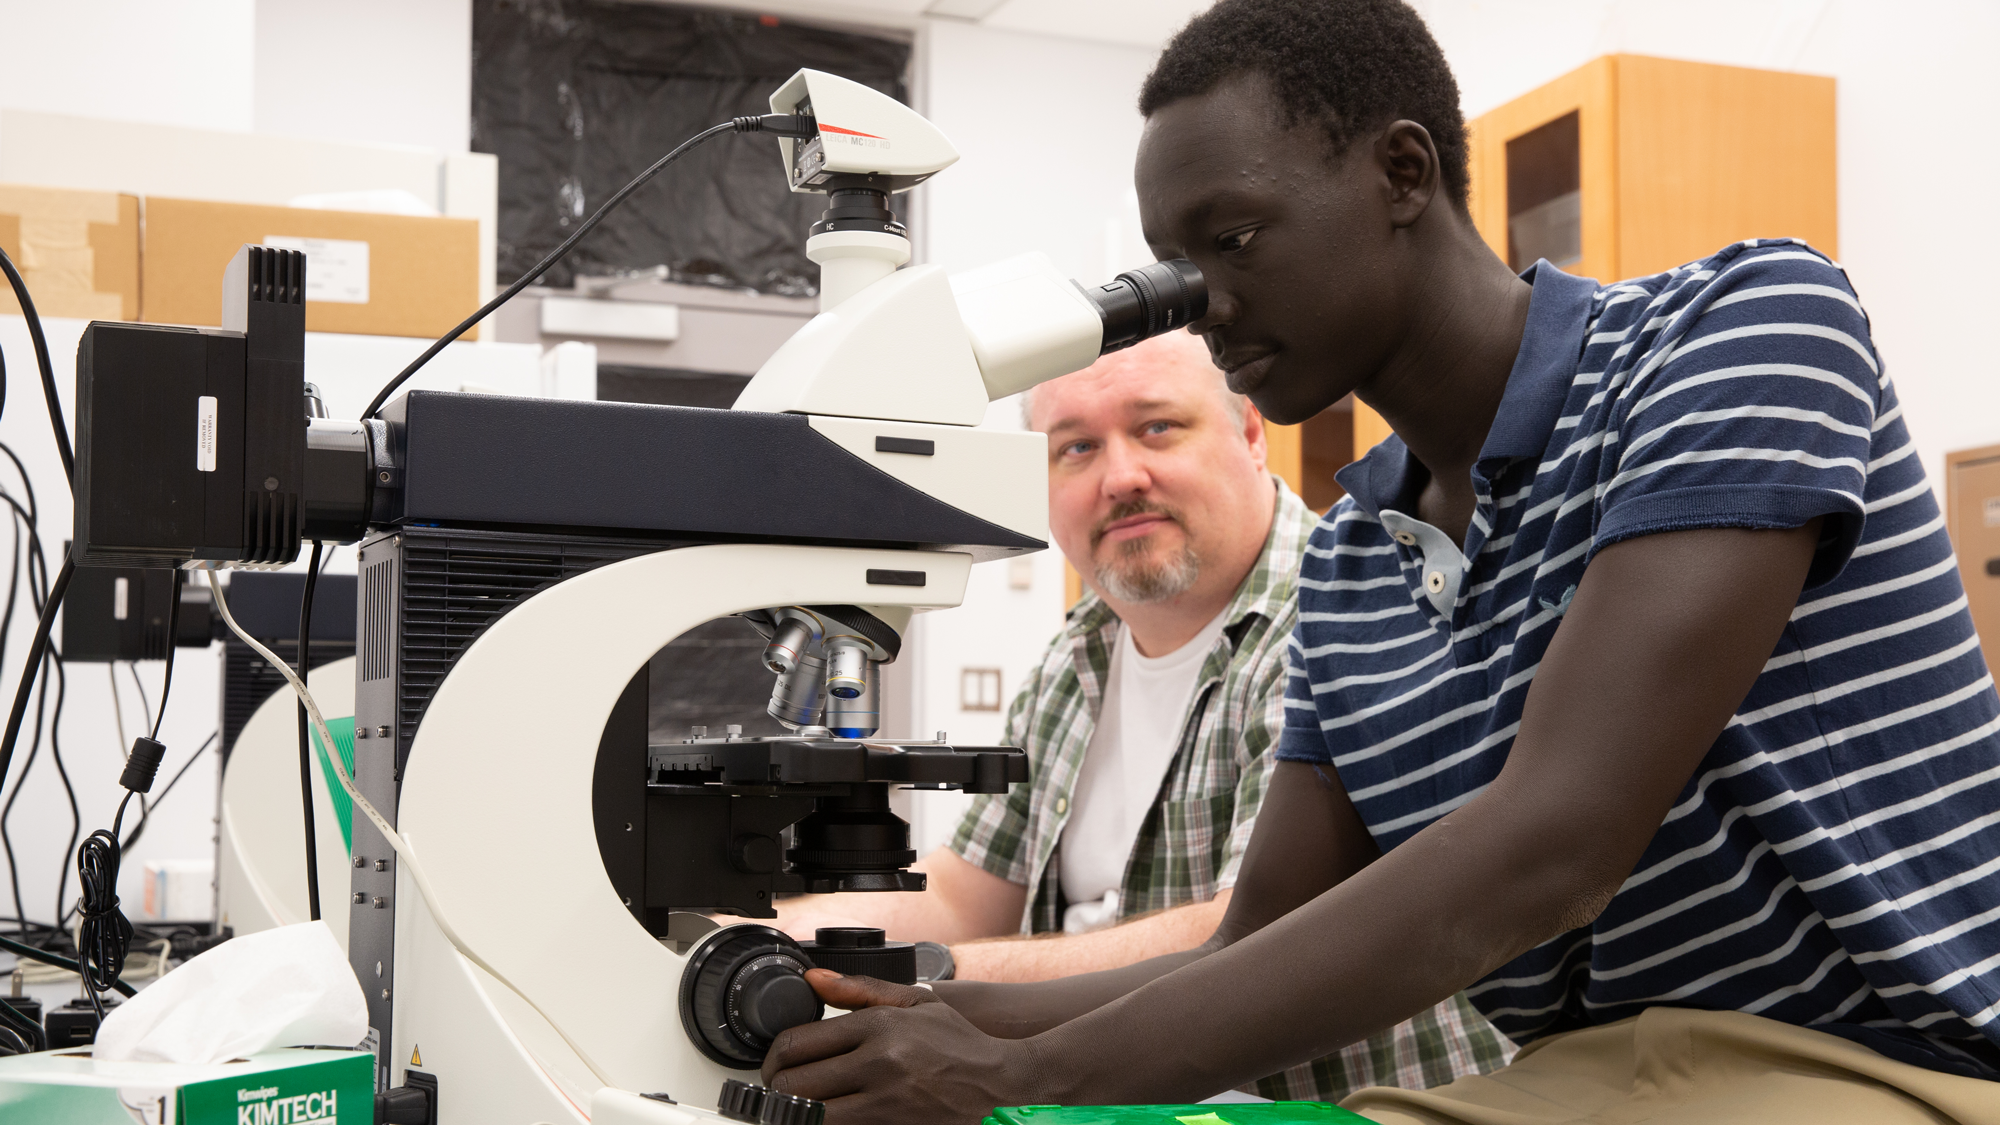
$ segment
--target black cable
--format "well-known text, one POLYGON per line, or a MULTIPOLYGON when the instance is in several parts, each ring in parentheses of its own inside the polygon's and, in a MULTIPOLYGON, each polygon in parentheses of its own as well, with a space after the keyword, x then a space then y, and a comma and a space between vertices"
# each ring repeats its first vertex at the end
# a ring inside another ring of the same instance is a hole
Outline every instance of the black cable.
MULTIPOLYGON (((16 606, 21 569, 21 540, 18 519, 11 522, 15 534, 10 546, 12 563, 8 594, 4 610, 0 615, 0 666, 4 666, 5 638, 10 630, 16 606)), ((0 846, 4 846, 8 869, 9 884, 13 897, 20 927, 17 932, 26 934, 26 923, 19 890, 18 867, 11 846, 11 841, 6 838, 5 808, 11 808, 12 800, 11 794, 5 807, 0 809, 0 846)), ((15 788, 16 795, 21 787, 18 781, 15 788)))
MULTIPOLYGON (((27 497, 30 516, 38 518, 38 506, 32 483, 19 457, 4 442, 0 442, 0 454, 4 454, 14 465, 23 485, 27 497)), ((4 385, 0 385, 0 404, 4 404, 4 385)), ((4 379, 4 368, 0 368, 0 379, 4 379)))
MULTIPOLYGON (((52 762, 57 770, 59 779, 68 800, 72 817, 72 833, 61 855, 67 857, 76 846, 81 830, 81 815, 74 787, 61 756, 58 725, 66 693, 66 670, 52 645, 51 654, 47 659, 53 670, 57 689, 56 704, 48 726, 52 762)), ((68 864, 61 863, 58 869, 56 906, 59 915, 63 913, 63 891, 68 864)), ((44 699, 50 674, 45 669, 42 679, 44 699)), ((38 703, 37 730, 38 742, 42 718, 41 707, 38 703)))
MULTIPOLYGON (((77 961, 0 935, 0 951, 12 952, 17 955, 75 973, 81 974, 81 967, 77 961)), ((135 994, 135 989, 121 980, 113 985, 111 990, 119 992, 123 996, 129 997, 135 994)))
POLYGON ((59 607, 74 570, 73 561, 66 552, 62 564, 49 588, 47 600, 42 607, 4 734, 0 734, 0 787, 4 785, 9 770, 36 676, 49 645, 49 638, 55 614, 59 607))
POLYGON ((608 199, 566 239, 531 269, 498 295, 428 348, 379 391, 361 415, 364 420, 374 417, 393 393, 441 350, 536 280, 563 257, 613 209, 638 188, 689 150, 724 132, 753 132, 766 128, 762 118, 748 117, 710 127, 681 144, 639 174, 608 199))
POLYGON ((0 272, 4 272, 13 289, 27 323, 36 356, 55 441, 66 476, 73 484, 74 460, 66 424, 62 415, 47 344, 40 321, 25 283, 9 257, 0 249, 0 272))
MULTIPOLYGON (((46 561, 35 526, 36 502, 31 484, 22 469, 22 479, 29 496, 29 509, 24 513, 17 501, 0 488, 0 495, 12 509, 16 534, 14 546, 14 567, 10 581, 10 598, 4 616, 0 616, 0 630, 9 629, 15 604, 13 598, 24 561, 27 566, 30 601, 39 613, 46 601, 46 561), (29 549, 24 560, 21 551, 20 532, 24 527, 27 533, 29 549), (39 563, 41 584, 36 583, 39 563)), ((18 863, 13 851, 7 825, 12 809, 32 768, 39 745, 46 704, 45 684, 37 708, 36 728, 28 758, 12 792, 0 810, 0 849, 4 849, 8 864, 10 888, 18 915, 23 915, 18 876, 18 863)), ((21 468, 19 460, 1 443, 0 452, 4 452, 21 468)), ((24 678, 35 670, 31 667, 24 667, 24 678)))
MULTIPOLYGON (((0 846, 4 846, 11 872, 15 875, 12 887, 15 908, 18 915, 25 916, 18 880, 18 872, 7 823, 39 753, 40 737, 46 711, 47 682, 44 676, 38 697, 34 732, 21 774, 4 804, 0 804, 0 846)), ((67 847, 61 853, 65 858, 65 870, 59 873, 58 888, 66 881, 66 858, 69 853, 67 847)), ((70 843, 74 845, 76 820, 74 799, 72 793, 73 832, 70 843)), ((57 906, 60 912, 61 906, 59 889, 57 906)))
POLYGON ((152 799, 150 806, 142 804, 142 815, 132 834, 126 838, 121 846, 122 850, 129 850, 141 836, 148 822, 150 811, 156 811, 181 778, 206 752, 216 742, 219 732, 212 732, 200 747, 180 768, 156 797, 152 799))
MULTIPOLYGON (((316 850, 316 821, 312 782, 311 747, 308 731, 308 715, 301 699, 296 705, 299 768, 305 848, 306 885, 310 921, 321 921, 321 913, 316 850)), ((320 541, 314 541, 307 572, 299 619, 296 670, 302 683, 309 677, 308 657, 313 604, 323 545, 320 541)), ((327 747, 329 753, 337 752, 335 748, 327 747)))
POLYGON ((170 603, 167 626, 167 646, 163 679, 161 704, 154 716, 150 737, 157 741, 167 706, 174 672, 177 634, 181 595, 185 579, 185 571, 176 568, 171 586, 170 603))
POLYGON ((104 1013, 99 996, 119 981, 133 934, 133 927, 120 910, 116 892, 121 854, 119 835, 125 808, 137 791, 128 791, 120 803, 111 830, 94 830, 77 851, 82 919, 78 935, 80 971, 101 1023, 104 1013))

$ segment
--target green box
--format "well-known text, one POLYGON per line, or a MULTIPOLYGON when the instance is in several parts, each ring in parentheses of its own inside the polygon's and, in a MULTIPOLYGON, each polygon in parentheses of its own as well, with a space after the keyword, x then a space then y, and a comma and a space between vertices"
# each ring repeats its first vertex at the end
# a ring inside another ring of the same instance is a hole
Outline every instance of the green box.
POLYGON ((1083 1106, 1029 1106, 996 1108, 983 1125, 1354 1125, 1370 1125, 1366 1118, 1332 1104, 1323 1102, 1290 1101, 1284 1102, 1161 1105, 1083 1106))
POLYGON ((287 1048, 271 1050, 221 1064, 197 1065, 150 1062, 104 1062, 93 1059, 87 1049, 0 1057, 0 1123, 59 1122, 69 1125, 317 1125, 372 1125, 374 1118, 374 1056, 366 1052, 287 1048))

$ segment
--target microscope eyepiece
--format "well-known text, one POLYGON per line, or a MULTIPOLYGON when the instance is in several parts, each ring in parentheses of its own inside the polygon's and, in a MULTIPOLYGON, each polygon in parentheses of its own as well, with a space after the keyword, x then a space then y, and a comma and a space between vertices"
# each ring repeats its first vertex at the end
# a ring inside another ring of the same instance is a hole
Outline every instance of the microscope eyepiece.
POLYGON ((1183 328, 1205 314, 1207 307, 1207 286, 1198 268, 1186 259, 1157 262, 1119 274, 1112 282, 1084 291, 1104 321, 1102 353, 1118 350, 1175 329, 1183 328))

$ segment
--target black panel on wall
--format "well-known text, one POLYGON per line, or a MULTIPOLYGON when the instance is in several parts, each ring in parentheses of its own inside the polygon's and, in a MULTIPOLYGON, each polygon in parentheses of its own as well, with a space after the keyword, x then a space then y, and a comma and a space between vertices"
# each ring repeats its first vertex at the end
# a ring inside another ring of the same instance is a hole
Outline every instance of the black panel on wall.
MULTIPOLYGON (((905 100, 910 47, 906 41, 817 27, 757 14, 618 0, 473 0, 472 148, 499 157, 498 281, 503 285, 519 277, 636 173, 696 132, 738 115, 769 113, 768 95, 802 66, 836 73, 905 100)), ((576 274, 603 276, 667 268, 672 279, 793 295, 816 294, 818 271, 803 255, 807 229, 824 208, 824 197, 789 192, 773 137, 724 135, 685 157, 628 200, 544 278, 549 285, 566 286, 576 274)))

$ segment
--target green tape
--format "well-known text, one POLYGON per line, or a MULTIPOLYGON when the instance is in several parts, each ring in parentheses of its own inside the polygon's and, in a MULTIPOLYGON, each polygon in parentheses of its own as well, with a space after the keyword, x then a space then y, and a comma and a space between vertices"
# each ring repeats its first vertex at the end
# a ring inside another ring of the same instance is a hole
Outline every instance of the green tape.
POLYGON ((985 1120, 985 1125, 1358 1125, 1369 1125, 1368 1119, 1334 1105, 1320 1102, 1261 1102, 1255 1103, 1099 1106, 1029 1106, 996 1108, 985 1120))
MULTIPOLYGON (((344 852, 352 855, 352 827, 353 805, 352 799, 340 784, 317 729, 309 726, 312 742, 329 793, 331 804, 342 834, 344 852)), ((326 720, 327 731, 332 736, 344 767, 349 777, 353 777, 355 717, 349 716, 326 720)))

